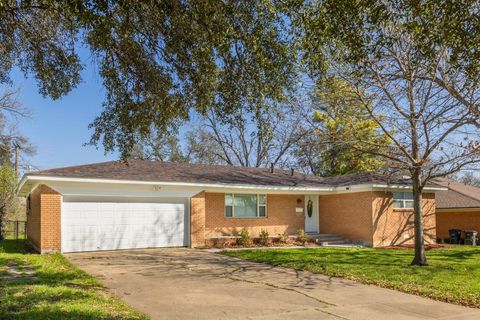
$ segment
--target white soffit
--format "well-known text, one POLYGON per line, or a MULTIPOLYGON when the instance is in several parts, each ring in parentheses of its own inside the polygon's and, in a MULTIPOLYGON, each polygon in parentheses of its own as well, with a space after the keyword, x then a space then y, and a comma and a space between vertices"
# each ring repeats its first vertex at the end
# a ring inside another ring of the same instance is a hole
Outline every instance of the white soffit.
MULTIPOLYGON (((80 178, 37 176, 30 176, 26 175, 22 179, 19 186, 18 193, 21 196, 25 196, 39 184, 44 183, 50 186, 60 193, 66 195, 100 195, 151 196, 190 197, 202 191, 213 192, 234 192, 257 193, 265 192, 283 194, 321 194, 344 193, 378 190, 399 191, 410 191, 412 186, 381 184, 362 184, 338 187, 300 187, 278 186, 248 185, 243 184, 201 183, 177 182, 153 181, 122 180, 108 179, 80 178)), ((449 189, 442 187, 425 187, 424 192, 444 191, 449 189)))

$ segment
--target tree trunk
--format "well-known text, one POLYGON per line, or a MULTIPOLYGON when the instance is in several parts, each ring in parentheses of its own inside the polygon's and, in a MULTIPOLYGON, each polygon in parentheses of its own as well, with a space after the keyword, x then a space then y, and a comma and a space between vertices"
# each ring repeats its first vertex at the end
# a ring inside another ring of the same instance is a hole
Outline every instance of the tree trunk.
POLYGON ((5 239, 4 236, 4 230, 5 220, 4 222, 5 216, 5 206, 1 206, 0 209, 0 241, 3 241, 5 239))
POLYGON ((422 206, 422 196, 421 175, 419 169, 414 169, 412 176, 413 193, 414 207, 414 222, 415 244, 415 255, 413 260, 411 264, 413 265, 424 266, 428 265, 425 252, 424 237, 424 228, 422 206))

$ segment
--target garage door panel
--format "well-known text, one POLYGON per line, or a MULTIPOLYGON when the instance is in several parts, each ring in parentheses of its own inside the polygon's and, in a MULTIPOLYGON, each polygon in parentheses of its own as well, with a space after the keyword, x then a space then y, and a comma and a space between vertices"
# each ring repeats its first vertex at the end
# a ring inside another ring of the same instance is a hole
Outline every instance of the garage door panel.
POLYGON ((185 246, 185 219, 186 207, 185 203, 160 203, 154 202, 150 203, 132 202, 67 202, 62 203, 62 252, 107 250, 156 247, 185 246))

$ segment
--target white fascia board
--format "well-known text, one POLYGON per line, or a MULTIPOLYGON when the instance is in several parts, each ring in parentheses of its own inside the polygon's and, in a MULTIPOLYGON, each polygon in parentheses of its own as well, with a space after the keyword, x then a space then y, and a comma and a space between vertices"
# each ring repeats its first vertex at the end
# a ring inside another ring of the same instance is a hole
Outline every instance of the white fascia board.
MULTIPOLYGON (((382 189, 401 190, 412 190, 412 186, 406 185, 398 185, 378 184, 374 184, 373 183, 372 188, 377 189, 382 189)), ((427 192, 442 191, 448 191, 448 188, 444 187, 437 187, 432 186, 428 187, 424 187, 423 189, 423 193, 427 192)))
POLYGON ((20 181, 16 191, 17 194, 21 194, 20 193, 24 185, 28 179, 28 176, 27 175, 23 175, 20 181))
MULTIPOLYGON (((267 191, 273 193, 317 194, 348 193, 375 190, 411 190, 412 186, 381 184, 362 184, 339 187, 299 187, 277 186, 252 185, 238 184, 210 183, 173 182, 159 181, 148 181, 128 180, 106 179, 84 178, 55 177, 51 176, 31 176, 25 175, 22 179, 19 189, 19 193, 28 194, 31 190, 21 190, 28 181, 32 181, 35 185, 42 182, 62 182, 85 183, 112 184, 135 185, 147 185, 163 187, 194 189, 200 188, 208 192, 246 192, 251 193, 267 191)), ((423 192, 432 191, 444 191, 449 188, 436 187, 426 187, 423 192)))
MULTIPOLYGON (((335 193, 346 193, 359 192, 375 190, 382 191, 411 191, 413 186, 407 185, 383 184, 359 184, 357 185, 343 186, 335 188, 335 193)), ((423 191, 424 192, 447 191, 448 189, 444 187, 425 187, 423 191)))
POLYGON ((480 207, 471 207, 467 208, 436 208, 436 212, 439 213, 445 212, 446 213, 452 213, 475 212, 480 212, 480 207))
POLYGON ((26 181, 31 180, 41 182, 64 182, 87 183, 116 184, 139 185, 161 186, 183 188, 201 188, 208 191, 228 190, 263 191, 261 190, 269 191, 292 192, 298 191, 307 192, 333 192, 335 188, 333 187, 296 187, 274 186, 253 185, 214 183, 202 183, 159 181, 148 181, 128 180, 106 179, 84 178, 53 177, 51 176, 27 176, 26 181))

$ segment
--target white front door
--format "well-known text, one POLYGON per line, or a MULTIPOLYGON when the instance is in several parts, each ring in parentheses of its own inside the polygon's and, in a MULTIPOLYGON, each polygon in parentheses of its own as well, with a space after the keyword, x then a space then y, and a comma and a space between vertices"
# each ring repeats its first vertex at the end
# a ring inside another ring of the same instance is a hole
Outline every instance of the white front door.
POLYGON ((320 231, 319 230, 318 211, 318 195, 305 195, 305 232, 311 232, 311 233, 320 231))

